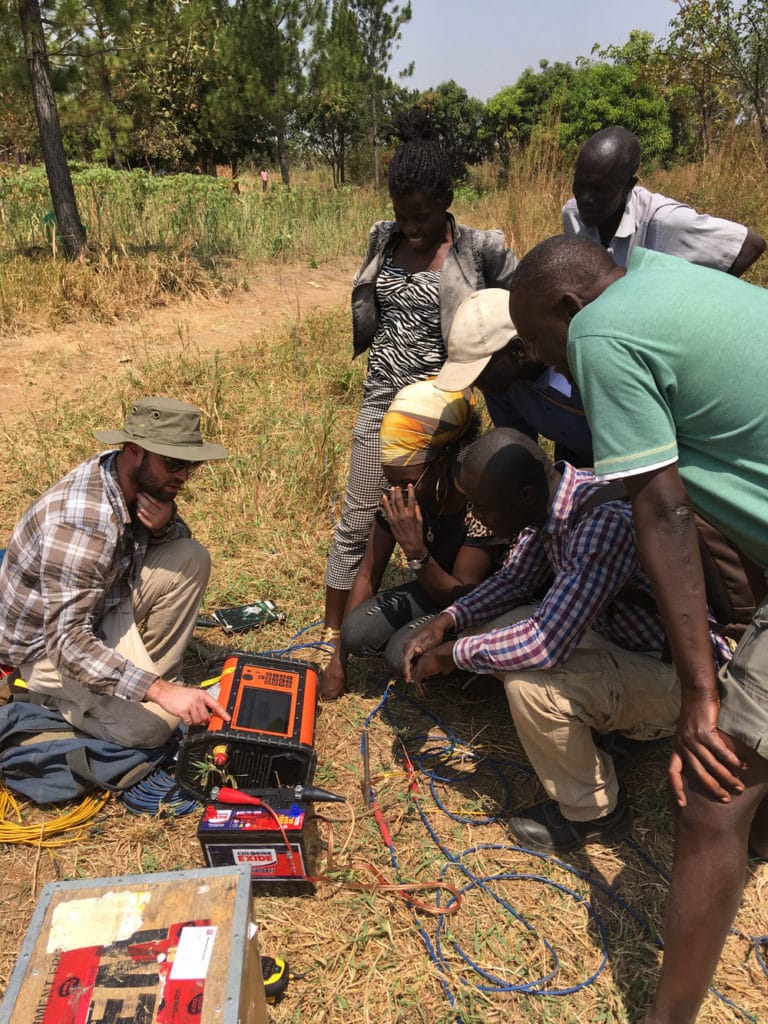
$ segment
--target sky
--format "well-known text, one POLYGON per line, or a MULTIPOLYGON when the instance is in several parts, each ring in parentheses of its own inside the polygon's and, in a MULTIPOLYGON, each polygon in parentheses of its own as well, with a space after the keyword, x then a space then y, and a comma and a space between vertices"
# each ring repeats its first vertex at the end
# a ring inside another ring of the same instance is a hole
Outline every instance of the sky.
POLYGON ((390 65, 390 76, 397 81, 397 74, 413 60, 415 64, 414 75, 401 83, 422 91, 452 78, 472 96, 484 102, 508 85, 512 85, 528 65, 537 70, 540 59, 573 62, 577 56, 590 56, 593 45, 621 45, 626 42, 632 29, 650 31, 657 40, 666 36, 669 21, 678 9, 673 0, 497 0, 411 0, 413 17, 402 29, 402 39, 390 65))

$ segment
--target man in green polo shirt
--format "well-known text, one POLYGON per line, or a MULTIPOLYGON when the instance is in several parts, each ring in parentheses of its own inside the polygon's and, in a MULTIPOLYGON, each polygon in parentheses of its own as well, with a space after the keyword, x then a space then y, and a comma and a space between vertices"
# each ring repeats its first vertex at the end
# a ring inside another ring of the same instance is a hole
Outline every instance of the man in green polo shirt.
POLYGON ((768 364, 765 356, 768 292, 722 273, 638 248, 624 270, 600 245, 581 238, 558 236, 536 246, 522 261, 513 279, 510 308, 526 356, 549 364, 578 383, 593 435, 596 473, 603 479, 622 478, 632 498, 640 555, 654 588, 682 685, 682 708, 668 774, 676 806, 676 851, 665 934, 665 951, 659 987, 644 1024, 686 1024, 696 1019, 742 893, 748 842, 755 853, 768 858, 768 602, 763 602, 731 662, 716 678, 708 641, 704 580, 691 508, 710 520, 764 570, 768 567, 768 364))

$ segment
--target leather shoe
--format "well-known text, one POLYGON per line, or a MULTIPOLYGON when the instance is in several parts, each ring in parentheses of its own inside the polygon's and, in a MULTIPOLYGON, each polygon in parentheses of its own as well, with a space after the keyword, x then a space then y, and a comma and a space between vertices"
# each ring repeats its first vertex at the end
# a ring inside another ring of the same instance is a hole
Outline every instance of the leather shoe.
POLYGON ((632 817, 625 793, 620 791, 618 803, 614 810, 602 817, 585 821, 570 821, 563 816, 557 803, 551 800, 533 806, 525 812, 510 818, 508 822, 508 833, 515 843, 521 846, 547 853, 566 852, 577 849, 589 842, 608 844, 617 842, 629 836, 632 826, 632 817))

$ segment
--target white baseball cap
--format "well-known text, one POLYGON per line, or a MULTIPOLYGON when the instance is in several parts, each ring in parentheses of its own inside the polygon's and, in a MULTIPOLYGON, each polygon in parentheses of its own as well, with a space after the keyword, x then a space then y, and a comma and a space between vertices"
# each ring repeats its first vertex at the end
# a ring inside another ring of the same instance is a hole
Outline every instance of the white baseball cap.
POLYGON ((471 386, 489 362, 493 354, 505 348, 518 334, 509 313, 509 293, 506 289, 489 288, 474 292, 460 304, 454 316, 446 341, 447 359, 434 381, 434 385, 442 390, 461 391, 471 386))

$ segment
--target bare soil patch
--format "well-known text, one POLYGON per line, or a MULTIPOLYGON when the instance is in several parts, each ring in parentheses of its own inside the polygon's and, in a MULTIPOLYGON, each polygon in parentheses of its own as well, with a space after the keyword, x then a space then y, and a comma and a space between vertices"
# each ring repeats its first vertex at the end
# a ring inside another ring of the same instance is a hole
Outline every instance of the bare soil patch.
POLYGON ((112 324, 77 323, 51 331, 41 331, 0 339, 0 414, 5 415, 39 409, 56 397, 86 386, 90 378, 130 364, 135 359, 174 351, 191 350, 205 352, 234 349, 287 320, 298 321, 315 307, 328 308, 348 301, 358 260, 350 258, 317 268, 294 264, 277 264, 251 272, 229 296, 215 300, 201 299, 176 302, 112 324))

